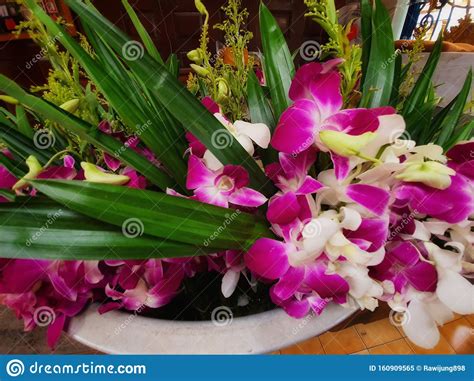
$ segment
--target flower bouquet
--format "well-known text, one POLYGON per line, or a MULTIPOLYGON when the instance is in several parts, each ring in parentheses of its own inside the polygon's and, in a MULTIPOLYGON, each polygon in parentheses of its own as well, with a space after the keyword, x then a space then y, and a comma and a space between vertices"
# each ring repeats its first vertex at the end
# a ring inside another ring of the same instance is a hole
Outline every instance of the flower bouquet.
POLYGON ((163 60, 128 1, 122 1, 142 40, 132 41, 88 2, 65 0, 80 19, 86 34, 77 41, 65 31, 64 26, 48 17, 35 0, 24 0, 33 15, 31 22, 52 61, 53 71, 41 96, 34 96, 0 74, 1 99, 15 106, 15 112, 0 111, 0 221, 0 301, 24 320, 26 331, 48 323, 48 343, 53 347, 69 319, 82 312, 91 301, 100 302, 100 313, 118 309, 165 317, 180 298, 201 305, 186 318, 208 319, 214 305, 226 305, 240 315, 280 307, 297 320, 311 313, 318 315, 331 303, 373 311, 382 300, 401 316, 405 333, 416 344, 430 349, 439 341, 438 326, 456 314, 474 313, 474 287, 467 278, 473 269, 474 141, 470 140, 473 123, 462 116, 471 88, 471 72, 459 94, 444 108, 439 108, 432 77, 440 56, 441 38, 437 43, 417 81, 410 63, 402 64, 400 52, 395 51, 389 16, 379 1, 361 0, 363 46, 349 43, 350 25, 339 25, 333 0, 306 1, 309 16, 326 30, 331 40, 298 69, 275 20, 264 4, 260 5, 261 65, 255 72, 256 58, 248 53, 249 33, 244 31, 246 12, 239 9, 240 1, 230 0, 225 10, 229 20, 219 27, 226 32, 226 50, 232 53, 232 63, 207 51, 209 14, 201 0, 194 1, 204 20, 200 46, 189 53, 193 71, 185 88, 179 81, 176 55, 163 60), (219 288, 208 288, 218 278, 219 288))

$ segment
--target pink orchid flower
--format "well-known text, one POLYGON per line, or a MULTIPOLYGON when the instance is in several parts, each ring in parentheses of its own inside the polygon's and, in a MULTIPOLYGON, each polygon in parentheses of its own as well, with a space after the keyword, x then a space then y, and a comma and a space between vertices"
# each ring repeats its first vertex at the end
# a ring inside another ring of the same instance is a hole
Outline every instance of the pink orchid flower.
POLYGON ((196 197, 199 201, 227 208, 231 204, 249 207, 257 207, 263 204, 268 200, 260 193, 246 186, 250 183, 248 174, 244 168, 239 166, 228 165, 216 171, 212 171, 206 167, 202 160, 195 156, 190 156, 188 164, 187 188, 193 190, 196 197))

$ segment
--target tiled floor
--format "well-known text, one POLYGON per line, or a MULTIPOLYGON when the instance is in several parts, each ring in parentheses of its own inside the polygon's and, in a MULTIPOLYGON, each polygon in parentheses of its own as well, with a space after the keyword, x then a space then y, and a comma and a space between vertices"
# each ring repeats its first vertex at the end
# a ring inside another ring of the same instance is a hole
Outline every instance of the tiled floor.
POLYGON ((406 338, 402 330, 391 324, 388 318, 364 324, 360 323, 336 332, 329 332, 291 347, 275 352, 275 354, 415 354, 474 354, 474 315, 464 317, 458 316, 452 321, 440 328, 441 338, 439 343, 433 350, 426 350, 415 345, 406 338))

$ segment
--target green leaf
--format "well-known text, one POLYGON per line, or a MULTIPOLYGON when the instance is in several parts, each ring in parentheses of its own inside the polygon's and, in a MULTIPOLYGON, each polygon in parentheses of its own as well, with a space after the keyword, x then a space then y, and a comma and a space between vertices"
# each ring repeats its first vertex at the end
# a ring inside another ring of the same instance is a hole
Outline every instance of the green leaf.
POLYGON ((372 8, 370 0, 361 0, 361 27, 362 49, 362 68, 361 89, 363 87, 367 73, 367 69, 370 57, 371 42, 372 30, 372 8))
MULTIPOLYGON (((35 0, 25 0, 29 7, 46 27, 51 35, 56 36, 61 43, 82 66, 96 85, 104 95, 125 124, 133 129, 135 133, 156 156, 159 161, 165 166, 180 185, 185 189, 185 178, 187 171, 186 161, 181 156, 172 155, 168 153, 174 142, 170 138, 164 125, 157 114, 153 112, 146 113, 140 112, 140 108, 128 101, 123 101, 130 99, 128 95, 128 89, 133 89, 133 85, 129 84, 128 77, 122 77, 119 86, 114 78, 108 75, 107 70, 97 62, 59 25, 48 16, 40 6, 36 4, 35 0)), ((120 51, 127 55, 127 48, 120 51)), ((131 41, 131 45, 136 44, 136 41, 131 41)), ((129 57, 130 61, 137 57, 129 57)), ((148 73, 147 80, 151 79, 148 73)), ((150 58, 157 65, 154 60, 150 58)))
POLYGON ((207 254, 208 250, 189 245, 140 234, 139 230, 124 234, 122 229, 84 216, 68 209, 62 205, 43 199, 36 200, 28 198, 14 203, 0 203, 0 257, 11 258, 77 260, 137 259, 183 257, 207 254))
POLYGON ((453 101, 449 112, 443 119, 440 125, 440 133, 436 142, 437 144, 442 146, 446 149, 446 144, 455 130, 463 113, 467 100, 471 90, 472 78, 472 69, 470 69, 468 73, 462 89, 453 101))
POLYGON ((244 250, 250 247, 257 238, 271 236, 268 226, 256 216, 230 209, 222 208, 181 197, 170 196, 163 193, 80 181, 34 180, 33 184, 40 192, 71 209, 96 219, 122 227, 133 221, 142 226, 145 234, 189 244, 217 249, 235 249, 244 250))
MULTIPOLYGON (((249 155, 236 139, 232 139, 232 144, 223 148, 215 143, 215 134, 223 131, 223 125, 211 114, 204 107, 165 67, 154 60, 145 52, 141 58, 134 60, 127 60, 127 64, 135 74, 176 120, 180 122, 184 128, 195 135, 224 165, 231 164, 243 166, 249 173, 251 184, 254 188, 264 193, 268 196, 274 193, 275 188, 268 180, 258 164, 249 155)), ((67 4, 78 14, 82 22, 94 28, 117 54, 121 54, 123 46, 131 40, 106 18, 90 9, 79 0, 66 0, 67 4)))
POLYGON ((426 63, 422 71, 411 92, 404 103, 402 114, 404 116, 409 114, 421 106, 424 102, 430 86, 433 75, 438 63, 441 52, 442 44, 442 34, 440 33, 439 37, 435 44, 431 53, 428 58, 426 63))
POLYGON ((474 129, 474 120, 469 121, 464 127, 462 127, 458 133, 454 133, 451 138, 449 142, 444 146, 447 148, 449 148, 456 144, 456 143, 460 141, 469 140, 472 136, 472 132, 474 129))
POLYGON ((393 86, 395 67, 395 55, 393 35, 390 17, 387 11, 380 0, 375 0, 372 15, 370 49, 370 55, 365 72, 365 76, 363 84, 363 92, 361 101, 361 105, 370 108, 389 105, 393 86))
POLYGON ((6 199, 11 202, 14 201, 15 201, 16 195, 14 192, 6 189, 0 189, 0 197, 2 197, 6 199))
POLYGON ((164 64, 163 60, 156 47, 150 36, 138 17, 136 13, 130 5, 128 0, 122 0, 122 4, 123 4, 130 18, 142 41, 149 55, 159 63, 164 64))
POLYGON ((35 146, 32 140, 28 138, 16 129, 11 128, 5 125, 0 124, 0 140, 3 141, 10 151, 16 156, 24 160, 31 155, 35 156, 41 164, 46 164, 51 156, 55 153, 48 149, 41 149, 35 146))
MULTIPOLYGON (((103 133, 95 126, 93 126, 56 106, 49 103, 26 92, 14 82, 0 74, 0 89, 9 95, 13 96, 26 106, 48 119, 53 120, 96 147, 103 150, 134 168, 150 180, 150 181, 164 190, 168 187, 173 187, 175 183, 167 174, 152 164, 145 158, 123 144, 114 138, 103 133)), ((8 131, 8 135, 12 134, 8 131)))
POLYGON ((179 69, 180 71, 179 65, 179 61, 177 55, 173 53, 174 54, 170 54, 166 62, 166 66, 167 66, 169 72, 172 74, 177 78, 179 78, 179 69))
MULTIPOLYGON (((268 100, 265 95, 263 90, 259 83, 258 79, 253 71, 249 72, 247 85, 248 103, 249 110, 252 123, 263 123, 268 126, 272 134, 276 126, 276 123, 268 100)), ((263 159, 266 164, 278 161, 278 154, 270 145, 263 153, 263 159)))
POLYGON ((264 57, 263 62, 266 80, 270 90, 275 117, 278 119, 283 112, 290 106, 292 102, 289 98, 289 89, 296 70, 284 36, 279 27, 277 22, 267 7, 261 1, 259 13, 260 26, 263 54, 264 57))
POLYGON ((31 139, 34 137, 34 131, 28 120, 25 110, 22 105, 18 105, 17 104, 16 109, 17 127, 20 132, 27 137, 31 139))
POLYGON ((24 161, 18 161, 16 162, 10 159, 6 156, 4 154, 0 154, 0 165, 4 166, 11 174, 18 178, 22 178, 27 172, 28 170, 24 161))

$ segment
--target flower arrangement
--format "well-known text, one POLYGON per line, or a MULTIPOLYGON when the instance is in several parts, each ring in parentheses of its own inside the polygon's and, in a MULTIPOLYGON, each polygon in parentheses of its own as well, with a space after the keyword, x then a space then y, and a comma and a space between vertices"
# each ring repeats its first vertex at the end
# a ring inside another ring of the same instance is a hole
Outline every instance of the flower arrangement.
MULTIPOLYGON (((305 64, 296 70, 284 37, 270 11, 262 4, 259 11, 263 55, 264 85, 250 69, 225 68, 226 84, 241 77, 243 69, 248 83, 239 88, 238 108, 229 107, 233 92, 218 100, 200 93, 199 100, 177 81, 175 56, 163 61, 127 0, 122 0, 143 42, 130 40, 90 5, 79 0, 65 0, 84 24, 90 45, 86 50, 43 12, 34 0, 24 0, 50 35, 57 38, 101 94, 106 111, 97 126, 62 107, 30 94, 4 76, 0 76, 1 99, 17 105, 17 116, 5 110, 0 114, 0 202, 1 227, 0 234, 0 302, 14 310, 29 330, 44 323, 45 313, 49 313, 48 343, 53 347, 68 320, 81 312, 92 301, 101 302, 100 313, 116 309, 144 312, 160 311, 185 292, 192 294, 202 274, 219 273, 220 295, 215 298, 238 308, 255 304, 268 309, 266 299, 296 318, 321 313, 329 303, 374 310, 382 300, 407 317, 403 329, 413 342, 429 349, 440 339, 437 327, 455 314, 472 314, 474 287, 466 277, 473 272, 473 217, 474 210, 472 121, 464 122, 462 115, 471 84, 471 72, 459 94, 446 108, 439 110, 431 79, 440 55, 440 39, 418 79, 402 103, 398 95, 410 67, 403 66, 393 44, 388 14, 379 1, 361 0, 363 45, 353 49, 354 55, 305 64), (361 95, 358 107, 348 108, 347 91, 356 86, 361 95), (65 140, 61 130, 74 137, 89 148, 82 150, 65 140), (360 60, 360 74, 357 63, 348 70, 347 59, 360 60), (44 132, 43 127, 53 124, 60 127, 44 132), (356 69, 357 80, 346 77, 356 69)), ((319 21, 336 10, 332 1, 308 2, 310 15, 317 11, 319 21)), ((232 30, 245 36, 234 45, 245 51, 249 36, 238 27, 232 30)), ((231 0, 227 9, 230 16, 241 20, 236 6, 239 2, 231 0)), ((204 16, 207 12, 201 0, 195 4, 204 16)), ((342 33, 348 26, 338 26, 335 32, 342 33)), ((208 85, 216 85, 209 76, 208 85)))

